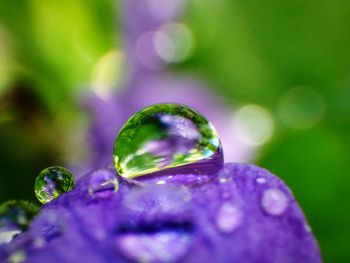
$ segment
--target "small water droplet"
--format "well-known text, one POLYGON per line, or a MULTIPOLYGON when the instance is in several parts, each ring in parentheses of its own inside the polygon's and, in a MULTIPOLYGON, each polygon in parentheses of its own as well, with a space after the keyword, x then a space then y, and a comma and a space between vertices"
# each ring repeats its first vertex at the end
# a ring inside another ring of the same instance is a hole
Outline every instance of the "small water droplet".
POLYGON ((222 205, 216 215, 216 224, 218 228, 221 232, 228 233, 229 233, 235 230, 241 223, 243 219, 243 212, 236 206, 232 204, 227 202, 222 205))
POLYGON ((219 178, 219 182, 222 184, 232 181, 232 170, 226 167, 227 168, 222 169, 219 173, 218 178, 219 178))
POLYGON ((28 229, 30 223, 39 210, 37 206, 31 203, 26 201, 21 200, 19 201, 10 201, 3 203, 0 207, 0 243, 7 243, 11 241, 17 235, 28 229))
POLYGON ((285 193, 279 189, 277 188, 270 188, 263 193, 261 200, 261 204, 265 212, 271 215, 275 216, 282 215, 285 211, 288 205, 288 199, 285 193))
POLYGON ((257 183, 260 184, 265 184, 267 181, 267 179, 263 177, 258 177, 256 180, 257 183))
POLYGON ((221 144, 215 129, 201 114, 192 109, 182 105, 176 104, 158 104, 139 111, 130 118, 121 130, 116 141, 113 155, 115 167, 119 175, 128 178, 135 178, 147 174, 153 173, 167 169, 168 174, 176 174, 176 168, 181 168, 181 174, 208 173, 221 169, 223 165, 223 157, 221 144))
POLYGON ((34 190, 37 197, 40 202, 44 204, 58 197, 64 193, 72 190, 75 186, 75 182, 72 173, 68 170, 62 167, 54 166, 55 167, 50 167, 43 170, 37 177, 35 181, 34 190))
POLYGON ((166 184, 166 181, 164 180, 159 180, 155 183, 158 185, 162 185, 166 184))
POLYGON ((107 197, 114 193, 118 191, 119 185, 118 180, 113 172, 108 170, 98 170, 94 172, 91 175, 89 183, 88 191, 91 196, 98 197, 107 197))

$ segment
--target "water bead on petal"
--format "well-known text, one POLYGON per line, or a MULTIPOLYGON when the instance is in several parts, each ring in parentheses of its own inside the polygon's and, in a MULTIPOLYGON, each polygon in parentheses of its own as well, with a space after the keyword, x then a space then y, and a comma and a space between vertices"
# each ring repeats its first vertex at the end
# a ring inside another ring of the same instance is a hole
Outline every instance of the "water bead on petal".
POLYGON ((258 177, 256 180, 257 183, 260 184, 265 184, 267 181, 267 179, 263 177, 258 177))
POLYGON ((103 169, 95 171, 91 175, 91 177, 89 181, 88 191, 91 196, 96 197, 107 197, 114 193, 118 191, 119 184, 117 179, 115 175, 112 171, 106 170, 101 170, 103 169))
POLYGON ((263 193, 261 200, 261 205, 265 212, 270 215, 274 216, 278 216, 283 214, 287 208, 288 206, 288 200, 287 196, 284 192, 277 188, 270 188, 263 193))
POLYGON ((192 109, 183 105, 175 104, 157 104, 140 111, 133 115, 122 128, 115 143, 114 154, 114 161, 115 167, 119 175, 128 178, 133 178, 167 169, 169 174, 176 173, 176 168, 181 167, 181 173, 205 173, 222 168, 223 162, 223 155, 220 141, 216 131, 212 124, 199 113, 192 109))
POLYGON ((75 182, 72 173, 68 170, 62 167, 54 166, 55 167, 50 167, 43 170, 37 177, 35 181, 34 190, 37 197, 40 202, 45 204, 58 197, 62 194, 71 190, 75 187, 75 182))
POLYGON ((216 224, 219 230, 224 233, 229 233, 235 230, 241 223, 243 219, 243 213, 240 208, 237 207, 237 206, 230 203, 224 203, 222 205, 217 213, 216 218, 216 224))

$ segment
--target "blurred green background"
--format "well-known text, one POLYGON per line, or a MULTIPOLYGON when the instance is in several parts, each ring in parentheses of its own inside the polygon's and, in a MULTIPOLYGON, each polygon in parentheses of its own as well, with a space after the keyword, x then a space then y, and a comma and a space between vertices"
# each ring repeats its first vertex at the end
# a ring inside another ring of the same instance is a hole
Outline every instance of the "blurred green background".
MULTIPOLYGON (((326 262, 350 262, 350 207, 348 200, 350 149, 350 2, 345 0, 287 0, 283 1, 259 0, 189 0, 181 22, 188 27, 195 44, 191 54, 184 60, 172 66, 174 71, 195 73, 210 83, 215 93, 222 95, 233 108, 254 104, 262 107, 271 114, 274 124, 274 132, 271 138, 258 149, 253 161, 282 177, 292 189, 301 205, 321 246, 322 253, 326 262)), ((87 121, 86 117, 77 106, 77 94, 83 93, 95 79, 94 70, 103 57, 112 50, 123 53, 123 34, 121 24, 123 13, 120 3, 110 0, 43 1, 35 0, 0 1, 0 201, 16 198, 34 199, 32 187, 35 176, 44 167, 76 158, 76 151, 72 151, 72 140, 76 142, 78 127, 84 127, 87 121)))

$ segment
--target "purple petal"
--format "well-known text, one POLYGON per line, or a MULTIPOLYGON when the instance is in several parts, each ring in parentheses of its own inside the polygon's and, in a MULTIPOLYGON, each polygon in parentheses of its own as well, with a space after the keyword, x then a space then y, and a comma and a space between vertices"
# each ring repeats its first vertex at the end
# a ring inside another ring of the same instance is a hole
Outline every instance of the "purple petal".
MULTIPOLYGON (((45 205, 27 233, 17 236, 10 244, 0 247, 0 260, 4 260, 20 250, 28 262, 112 262, 146 261, 151 262, 306 262, 314 263, 322 262, 318 245, 302 212, 291 192, 281 180, 267 171, 256 166, 245 164, 227 164, 211 181, 193 185, 193 177, 188 181, 182 176, 182 185, 174 184, 164 176, 164 185, 145 184, 134 181, 127 181, 119 177, 119 192, 110 194, 110 198, 94 198, 88 190, 91 174, 86 175, 78 181, 76 189, 45 205)), ((116 175, 113 169, 107 169, 103 172, 116 175)))

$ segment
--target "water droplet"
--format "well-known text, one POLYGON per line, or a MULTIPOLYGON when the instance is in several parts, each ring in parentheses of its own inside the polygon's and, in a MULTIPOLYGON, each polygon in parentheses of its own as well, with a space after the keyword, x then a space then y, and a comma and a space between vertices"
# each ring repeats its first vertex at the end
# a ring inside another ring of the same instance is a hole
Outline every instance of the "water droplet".
POLYGON ((91 196, 98 197, 107 197, 114 193, 118 191, 119 185, 118 181, 115 175, 112 171, 106 170, 99 170, 92 173, 90 179, 89 184, 88 191, 91 196))
POLYGON ((221 232, 228 233, 229 233, 235 230, 241 223, 243 219, 243 212, 236 206, 230 203, 224 203, 220 208, 217 214, 216 215, 216 224, 218 228, 221 232))
POLYGON ((62 194, 71 190, 75 187, 75 182, 72 173, 68 170, 62 167, 54 166, 55 167, 50 167, 43 170, 37 177, 35 181, 34 190, 37 197, 40 202, 45 204, 58 197, 62 194))
POLYGON ((218 177, 219 178, 219 182, 222 184, 232 181, 232 170, 226 167, 220 171, 218 177))
POLYGON ((15 236, 21 233, 27 229, 30 223, 39 210, 37 206, 31 203, 26 201, 21 200, 19 201, 10 201, 3 203, 0 207, 0 243, 7 243, 11 241, 15 236))
POLYGON ((267 181, 267 179, 263 177, 258 177, 256 180, 257 183, 260 184, 265 184, 267 181))
POLYGON ((282 215, 285 211, 288 205, 288 199, 285 193, 277 188, 270 188, 263 193, 261 201, 261 205, 267 214, 275 216, 282 215))
POLYGON ((166 183, 166 181, 164 180, 158 180, 156 183, 156 184, 161 185, 167 184, 166 183))
POLYGON ((177 168, 181 167, 181 174, 205 173, 211 173, 222 168, 223 164, 223 157, 221 144, 216 131, 212 124, 199 113, 192 109, 182 105, 176 104, 156 104, 156 105, 143 109, 132 116, 127 122, 121 130, 116 141, 114 151, 114 161, 115 167, 119 175, 128 178, 133 178, 167 169, 167 174, 176 174, 177 168))

